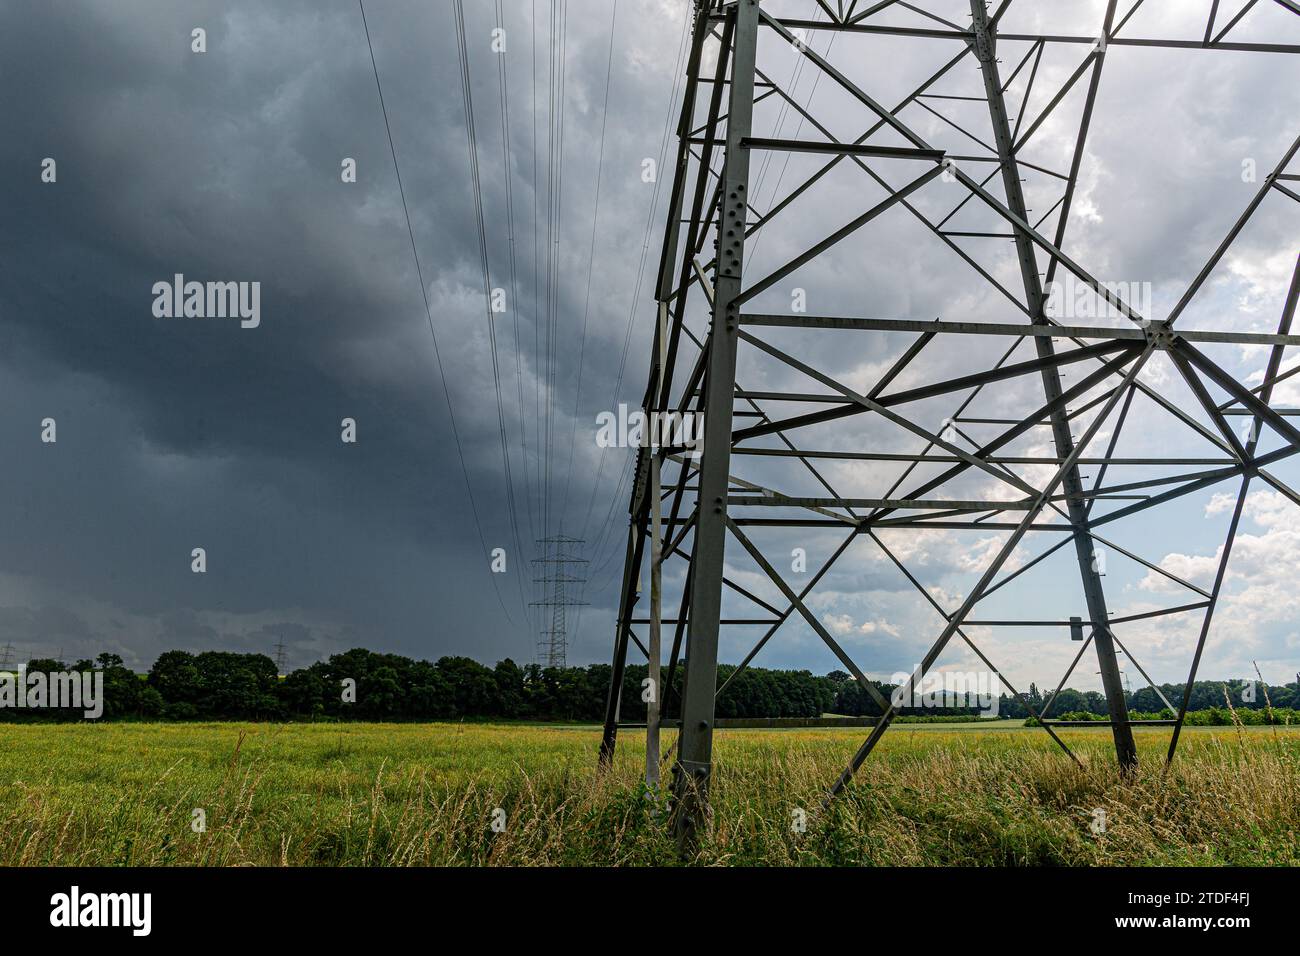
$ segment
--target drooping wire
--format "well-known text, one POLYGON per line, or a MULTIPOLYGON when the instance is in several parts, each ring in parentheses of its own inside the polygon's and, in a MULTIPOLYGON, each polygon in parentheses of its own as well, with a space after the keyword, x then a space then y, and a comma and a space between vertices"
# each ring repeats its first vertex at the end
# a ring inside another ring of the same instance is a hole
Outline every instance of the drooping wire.
MULTIPOLYGON (((615 408, 624 377, 634 321, 642 287, 659 194, 660 177, 656 176, 655 188, 648 207, 637 277, 632 294, 616 380, 610 405, 611 410, 615 408)), ((692 17, 688 6, 684 12, 681 36, 674 71, 674 84, 670 93, 662 136, 657 169, 662 168, 666 158, 672 127, 674 109, 682 83, 692 17)), ((599 532, 587 552, 592 555, 592 568, 603 567, 605 562, 598 563, 599 550, 610 537, 616 508, 630 477, 631 468, 624 467, 599 532)), ((603 448, 599 457, 597 470, 579 538, 585 538, 599 493, 609 448, 603 448)))
MULTIPOLYGON (((614 507, 622 494, 625 482, 620 482, 596 547, 590 550, 593 555, 592 579, 599 578, 603 571, 620 552, 616 541, 611 541, 608 534, 614 507), (602 561, 599 549, 611 544, 602 561)), ((753 194, 759 196, 769 171, 769 165, 773 155, 770 151, 765 156, 759 170, 753 194)), ((790 161, 791 154, 787 153, 767 203, 770 207, 778 195, 790 161)), ((783 100, 774 125, 774 136, 779 137, 790 110, 789 102, 783 100)), ((799 56, 792 71, 791 79, 788 85, 792 98, 807 58, 799 56)), ((822 74, 819 70, 814 76, 813 83, 804 106, 805 110, 816 90, 822 74)), ((756 257, 758 244, 762 234, 761 229, 751 249, 746 252, 750 258, 756 257)), ((805 117, 800 113, 794 135, 796 139, 805 124, 805 117)), ((837 34, 832 34, 823 55, 828 55, 837 34)), ((821 10, 816 10, 813 16, 814 21, 821 19, 821 10)))
POLYGON ((553 340, 552 274, 554 222, 555 131, 555 97, 556 0, 550 0, 549 33, 550 37, 549 56, 547 67, 547 146, 546 225, 544 257, 545 271, 544 285, 545 303, 545 317, 543 381, 545 406, 543 410, 543 470, 542 525, 544 537, 550 537, 550 472, 551 452, 550 409, 551 403, 553 340))
POLYGON ((608 111, 618 0, 613 0, 611 7, 610 34, 602 109, 601 129, 599 146, 587 274, 580 339, 568 462, 560 511, 561 521, 566 514, 572 474, 582 387, 585 355, 585 345, 588 328, 595 255, 595 247, 599 214, 608 111))
POLYGON ((551 0, 551 64, 548 76, 550 97, 548 147, 549 158, 548 181, 547 290, 546 428, 545 497, 543 525, 548 538, 557 519, 554 509, 552 489, 555 464, 555 397, 557 390, 557 368, 559 349, 560 272, 561 268, 560 247, 563 205, 565 83, 567 59, 567 0, 551 0))
MULTIPOLYGON (((516 381, 517 386, 519 434, 523 464, 524 500, 530 534, 537 538, 528 457, 528 445, 524 420, 523 361, 520 326, 521 301, 518 290, 512 178, 513 174, 512 153, 509 120, 509 87, 504 55, 498 56, 503 155, 503 167, 507 216, 511 291, 510 309, 513 317, 516 381)), ((495 0, 497 26, 505 37, 505 30, 502 0, 495 0)))
MULTIPOLYGON (((532 0, 531 10, 532 48, 531 75, 532 107, 532 135, 531 139, 532 157, 533 232, 534 241, 532 278, 533 282, 533 320, 534 342, 533 372, 534 384, 534 424, 538 447, 536 469, 539 513, 543 510, 544 488, 542 481, 543 451, 541 447, 542 438, 540 386, 542 375, 540 340, 541 314, 540 302, 541 274, 540 264, 541 258, 538 170, 537 103, 537 27, 536 0, 532 0)), ((543 516, 542 537, 546 535, 543 516)))
MULTIPOLYGON (((659 193, 660 177, 656 175, 654 190, 648 207, 637 277, 632 294, 616 380, 610 405, 611 410, 615 408, 623 380, 635 316, 643 282, 659 193)), ((666 155, 672 123, 673 108, 681 85, 682 63, 686 48, 691 18, 688 10, 685 15, 674 74, 675 79, 668 103, 657 168, 662 168, 666 155)), ((583 525, 583 538, 589 524, 602 477, 608 449, 604 448, 600 456, 597 472, 583 525)), ((610 512, 611 517, 614 505, 612 501, 610 512)))
MULTIPOLYGON (((373 71, 389 144, 412 251, 433 346, 453 436, 476 528, 486 562, 489 553, 466 464, 449 388, 444 370, 426 287, 416 244, 393 138, 364 7, 364 0, 358 0, 373 71)), ((489 573, 495 595, 506 619, 513 626, 514 622, 505 606, 494 574, 489 573)))
MULTIPOLYGON (((498 428, 506 486, 506 510, 517 554, 522 559, 525 553, 520 536, 514 490, 514 482, 502 390, 489 257, 473 104, 470 67, 464 17, 463 0, 451 0, 455 24, 473 201, 475 209, 480 261, 484 286, 484 302, 488 326, 494 387, 498 416, 498 428)), ((526 608, 529 602, 523 592, 522 574, 515 574, 520 593, 521 605, 526 608)))
MULTIPOLYGON (((806 118, 804 114, 808 109, 824 71, 818 70, 814 75, 812 84, 804 104, 804 112, 800 112, 793 138, 798 139, 804 126, 806 118)), ((767 202, 767 208, 771 208, 779 195, 781 186, 789 166, 791 153, 786 152, 782 166, 767 202)), ((760 229, 754 237, 753 247, 746 253, 750 261, 755 261, 760 243, 767 230, 760 229)), ((821 56, 828 57, 838 35, 833 31, 821 56)), ((765 163, 758 184, 751 195, 758 196, 768 169, 765 163)), ((778 130, 774 135, 779 137, 779 128, 784 125, 785 115, 783 111, 778 130)), ((795 85, 791 84, 790 89, 791 99, 795 94, 795 85)), ((805 57, 799 56, 800 68, 806 60, 805 57)), ((784 111, 789 104, 783 99, 782 106, 784 111)), ((770 151, 764 159, 769 160, 774 154, 770 151)), ((816 18, 820 18, 819 10, 816 18)))

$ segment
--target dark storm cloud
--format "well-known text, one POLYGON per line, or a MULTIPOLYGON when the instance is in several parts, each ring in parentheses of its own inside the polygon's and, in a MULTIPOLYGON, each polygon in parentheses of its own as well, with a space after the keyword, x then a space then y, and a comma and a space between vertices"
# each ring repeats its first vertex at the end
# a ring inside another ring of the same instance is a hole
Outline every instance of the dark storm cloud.
MULTIPOLYGON (((271 646, 274 632, 310 654, 350 642, 431 655, 452 652, 531 659, 535 637, 520 608, 534 591, 505 516, 502 468, 450 5, 374 1, 367 11, 461 441, 487 547, 508 547, 510 574, 491 581, 471 511, 419 289, 358 8, 355 3, 152 3, 7 5, 0 16, 5 144, 0 154, 5 210, 0 288, 6 384, 3 440, 18 452, 0 482, 10 505, 0 560, 8 578, 6 638, 33 652, 57 641, 40 602, 85 607, 60 633, 87 653, 111 643, 142 664, 166 646, 271 646), (247 330, 232 321, 152 318, 152 285, 177 273, 191 280, 261 281, 261 325, 247 330), (358 445, 340 443, 340 419, 358 420, 358 445), (207 549, 209 573, 190 573, 191 548, 207 549), (39 422, 58 421, 58 444, 39 443, 39 422), (39 182, 40 161, 57 159, 58 184, 39 182), (357 160, 358 184, 340 183, 342 158, 357 160), (206 28, 208 53, 190 52, 190 30, 206 28), (140 634, 118 633, 124 616, 140 634)), ((613 78, 602 205, 623 221, 592 281, 583 405, 608 406, 622 343, 648 190, 637 178, 639 160, 659 150, 673 65, 630 58, 613 78), (652 73, 668 79, 652 97, 638 90, 652 73)), ((608 41, 608 18, 574 15, 568 38, 565 190, 555 311, 564 334, 576 335, 586 293, 590 213, 608 41)), ((497 322, 506 397, 546 395, 533 379, 532 124, 528 7, 506 4, 523 361, 516 374, 512 316, 497 322)), ((494 285, 508 286, 503 167, 489 10, 470 9, 468 29, 494 285)), ((624 2, 624 35, 652 13, 641 35, 678 40, 674 20, 624 2)), ((563 474, 574 398, 569 384, 555 399, 563 474)), ((571 498, 580 520, 593 489, 583 446, 571 498)), ((603 520, 621 461, 610 460, 592 525, 603 520)), ((575 381, 576 349, 557 349, 556 382, 575 381)), ((545 98, 547 39, 538 40, 540 95, 545 98)), ((538 466, 513 447, 515 475, 538 466)), ((642 367, 639 330, 630 366, 642 367)))

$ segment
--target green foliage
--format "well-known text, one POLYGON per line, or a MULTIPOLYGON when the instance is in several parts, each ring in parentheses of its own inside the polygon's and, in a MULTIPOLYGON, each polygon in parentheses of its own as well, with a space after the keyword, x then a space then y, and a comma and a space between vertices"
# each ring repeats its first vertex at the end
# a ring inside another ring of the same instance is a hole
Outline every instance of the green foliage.
MULTIPOLYGON (((1213 706, 1203 710, 1187 712, 1185 726, 1211 726, 1224 727, 1239 724, 1245 726, 1300 726, 1300 710, 1278 707, 1259 709, 1233 708, 1213 706)), ((1049 715, 1048 721, 1059 720, 1078 722, 1105 722, 1109 716, 1088 711, 1069 711, 1059 715, 1049 715)), ((1174 720, 1177 714, 1167 707, 1155 712, 1129 711, 1129 719, 1133 721, 1174 720)), ((1039 722, 1032 717, 1025 720, 1025 726, 1039 726, 1039 722)))
POLYGON ((273 719, 284 715, 285 710, 278 686, 279 682, 274 663, 267 655, 211 651, 193 655, 183 651, 169 651, 160 656, 148 674, 148 685, 162 702, 161 715, 173 718, 273 719))
MULTIPOLYGON (((465 656, 448 656, 432 662, 354 648, 281 677, 267 655, 210 651, 197 654, 175 649, 161 654, 145 676, 132 673, 114 653, 76 662, 73 670, 104 670, 106 719, 229 720, 536 720, 583 723, 603 721, 611 669, 608 663, 562 669, 518 664, 507 658, 491 668, 465 656), (355 687, 355 700, 345 700, 344 687, 355 687)), ((829 714, 851 717, 878 716, 881 710, 870 693, 843 670, 819 677, 806 670, 739 669, 725 664, 718 667, 719 686, 728 685, 717 701, 717 718, 814 718, 829 714)), ((1214 726, 1267 724, 1270 705, 1274 724, 1300 723, 1300 692, 1295 685, 1273 687, 1241 681, 1195 683, 1187 724, 1214 726)), ((1052 701, 1049 717, 1070 720, 1105 720, 1108 712, 1102 694, 1064 689, 1052 701)), ((637 722, 647 718, 643 690, 649 668, 643 663, 625 667, 620 712, 624 721, 637 722)), ((979 718, 980 710, 972 707, 917 708, 899 708, 898 719, 908 722, 964 722, 979 718)), ((1133 720, 1172 718, 1152 688, 1130 695, 1133 720)), ((661 713, 668 721, 678 718, 683 666, 662 675, 667 685, 661 697, 661 713)), ((79 720, 81 712, 0 710, 0 721, 79 720)), ((999 718, 1030 718, 1023 701, 1003 695, 998 703, 999 718)), ((67 670, 67 664, 55 660, 31 660, 27 672, 67 670)), ((1036 711, 1047 701, 1032 683, 1027 695, 1036 711)), ((1161 686, 1169 700, 1182 701, 1182 685, 1161 686)), ((873 685, 887 699, 896 688, 888 683, 873 685)))

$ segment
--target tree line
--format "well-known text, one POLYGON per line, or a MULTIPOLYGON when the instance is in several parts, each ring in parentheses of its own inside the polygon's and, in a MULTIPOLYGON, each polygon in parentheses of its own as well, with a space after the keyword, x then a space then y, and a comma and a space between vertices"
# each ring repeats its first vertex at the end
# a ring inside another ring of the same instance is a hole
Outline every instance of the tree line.
MULTIPOLYGON (((145 675, 126 668, 120 655, 106 653, 68 665, 52 659, 32 659, 26 672, 103 670, 104 674, 104 719, 221 720, 428 720, 483 719, 591 722, 603 720, 611 668, 607 664, 555 669, 503 660, 490 667, 468 657, 448 655, 433 662, 357 648, 281 676, 270 656, 255 653, 166 651, 145 675)), ((751 667, 736 675, 734 665, 719 665, 718 680, 727 690, 718 698, 716 715, 721 718, 817 717, 824 715, 875 716, 881 712, 874 696, 843 670, 817 676, 806 670, 777 670, 751 667)), ((1300 685, 1267 686, 1255 681, 1196 681, 1189 710, 1251 711, 1300 709, 1300 685)), ((620 714, 627 723, 646 720, 647 665, 625 668, 620 714)), ((1065 689, 1055 695, 1049 717, 1107 714, 1102 694, 1065 689)), ((1155 714, 1166 708, 1159 694, 1150 686, 1128 695, 1130 710, 1155 714)), ((79 719, 81 714, 2 707, 0 720, 79 719)), ((912 717, 980 715, 978 707, 904 707, 899 713, 912 717)), ((683 668, 677 667, 670 682, 665 667, 664 718, 677 717, 683 668)), ((1001 695, 996 712, 1000 718, 1028 718, 1031 712, 1020 699, 1001 695)), ((1183 685, 1165 684, 1159 690, 1175 707, 1182 702, 1183 685)), ((1039 713, 1047 699, 1033 683, 1025 695, 1039 713)), ((885 682, 873 685, 887 700, 896 688, 885 682)))

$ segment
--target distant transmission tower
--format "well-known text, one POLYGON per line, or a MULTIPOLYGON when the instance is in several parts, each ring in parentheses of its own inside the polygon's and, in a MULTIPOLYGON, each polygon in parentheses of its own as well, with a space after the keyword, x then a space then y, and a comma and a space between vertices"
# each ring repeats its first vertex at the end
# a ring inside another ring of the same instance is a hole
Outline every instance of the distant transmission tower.
POLYGON ((283 675, 285 671, 285 645, 282 638, 274 645, 276 653, 275 656, 275 661, 278 674, 283 675))
POLYGON ((575 556, 572 552, 585 543, 582 539, 571 538, 561 534, 537 540, 542 556, 532 562, 541 568, 541 576, 533 580, 543 585, 543 599, 530 605, 551 608, 551 619, 548 627, 541 631, 541 639, 538 643, 538 661, 544 667, 566 667, 567 636, 566 607, 586 605, 570 594, 570 586, 585 584, 586 578, 568 572, 567 567, 589 564, 587 559, 575 556))
POLYGON ((10 668, 14 649, 12 643, 7 643, 0 654, 0 671, 6 671, 10 668))

